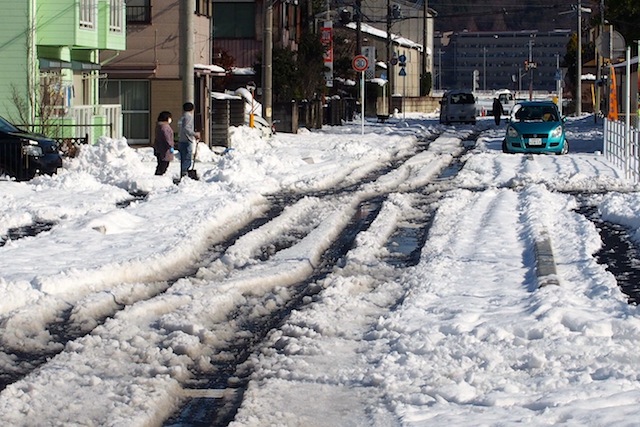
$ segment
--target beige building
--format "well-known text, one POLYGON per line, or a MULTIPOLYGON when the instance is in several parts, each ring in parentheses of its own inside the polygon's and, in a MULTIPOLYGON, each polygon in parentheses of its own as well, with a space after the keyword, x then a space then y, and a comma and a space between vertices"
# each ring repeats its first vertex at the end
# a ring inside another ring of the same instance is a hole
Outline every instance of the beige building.
MULTIPOLYGON (((375 44, 379 45, 381 39, 387 38, 387 28, 391 36, 391 69, 387 73, 387 77, 391 74, 392 93, 408 96, 420 96, 419 78, 424 73, 433 73, 433 50, 434 18, 436 12, 428 7, 426 0, 413 1, 401 0, 371 0, 362 3, 363 23, 378 30, 365 30, 371 37, 377 40, 375 44), (404 70, 405 76, 400 76, 401 67, 392 58, 397 58, 403 54, 406 58, 404 70)), ((386 41, 384 46, 376 48, 377 61, 388 62, 386 46, 386 41)), ((363 40, 363 45, 367 45, 367 41, 363 40)))
POLYGON ((163 110, 171 111, 175 123, 181 114, 183 99, 192 98, 196 107, 196 128, 201 131, 202 140, 208 143, 210 132, 210 97, 212 77, 220 67, 212 67, 211 31, 213 7, 211 0, 182 0, 178 1, 156 0, 126 0, 127 35, 126 40, 126 50, 121 52, 103 52, 101 58, 103 78, 100 89, 100 102, 108 104, 122 104, 123 134, 131 145, 146 145, 153 141, 153 133, 157 116, 163 110), (186 64, 193 64, 194 90, 193 97, 183 93, 183 72, 186 64), (181 5, 183 1, 192 2, 193 16, 181 17, 181 5), (186 21, 194 30, 189 34, 190 40, 181 40, 181 27, 186 21), (184 52, 193 52, 190 61, 184 58, 184 52))

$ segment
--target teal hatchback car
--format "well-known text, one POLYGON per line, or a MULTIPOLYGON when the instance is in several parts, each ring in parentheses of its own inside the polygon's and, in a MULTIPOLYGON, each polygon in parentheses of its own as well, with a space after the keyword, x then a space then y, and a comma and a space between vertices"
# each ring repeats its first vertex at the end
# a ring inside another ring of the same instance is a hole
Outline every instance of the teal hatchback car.
POLYGON ((506 135, 502 145, 503 153, 543 153, 566 154, 569 150, 569 145, 565 135, 565 118, 560 116, 556 103, 549 101, 531 101, 516 103, 507 124, 506 135))

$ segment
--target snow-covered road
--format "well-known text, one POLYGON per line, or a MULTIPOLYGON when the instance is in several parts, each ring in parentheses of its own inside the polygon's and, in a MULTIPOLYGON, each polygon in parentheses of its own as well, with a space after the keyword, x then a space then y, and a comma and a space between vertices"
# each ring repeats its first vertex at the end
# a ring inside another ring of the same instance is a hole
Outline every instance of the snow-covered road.
POLYGON ((432 118, 418 116, 409 120, 368 125, 363 136, 356 125, 279 136, 267 142, 240 128, 234 136, 234 150, 221 156, 202 150, 201 181, 185 181, 176 186, 170 177, 152 177, 153 160, 148 150, 132 150, 115 140, 87 149, 56 177, 39 178, 28 184, 0 182, 2 231, 37 221, 53 221, 53 228, 36 236, 8 242, 0 248, 0 366, 10 384, 0 394, 0 420, 9 425, 160 425, 188 399, 224 366, 233 366, 226 383, 201 394, 212 399, 240 393, 241 405, 231 410, 234 426, 439 425, 490 425, 539 424, 597 425, 624 424, 640 396, 635 349, 640 333, 639 314, 617 287, 615 279, 593 256, 601 244, 595 225, 574 210, 583 200, 600 207, 604 218, 638 229, 637 192, 600 154, 602 134, 589 117, 568 121, 574 152, 566 156, 504 155, 500 150, 501 131, 485 120, 476 127, 443 128, 432 118), (331 269, 309 283, 324 254, 358 215, 372 214, 370 226, 357 234, 348 252, 331 269), (418 228, 428 233, 416 266, 391 264, 394 233, 403 228, 418 228), (559 285, 542 287, 536 272, 535 246, 541 239, 551 241, 559 285), (275 194, 299 195, 272 219, 260 222, 275 194), (56 355, 34 370, 18 353, 56 355), (451 178, 434 178, 459 155, 463 168, 451 178), (285 313, 285 318, 262 331, 265 339, 253 340, 255 324, 267 324, 285 313), (60 323, 79 337, 67 342, 55 334, 60 323), (114 206, 140 190, 149 195, 122 208, 114 206), (362 212, 364 204, 382 196, 380 210, 362 212), (236 361, 237 346, 252 350, 236 361), (478 141, 467 153, 468 139, 479 133, 478 141), (440 134, 423 152, 420 142, 440 134), (393 164, 389 172, 371 176, 393 164), (333 196, 335 188, 351 188, 333 196))

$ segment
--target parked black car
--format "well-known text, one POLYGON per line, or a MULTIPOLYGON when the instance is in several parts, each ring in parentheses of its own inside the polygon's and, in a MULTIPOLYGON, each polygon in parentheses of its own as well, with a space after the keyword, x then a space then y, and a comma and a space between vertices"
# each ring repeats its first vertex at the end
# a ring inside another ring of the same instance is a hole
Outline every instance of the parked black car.
POLYGON ((62 167, 62 159, 57 141, 42 135, 32 133, 18 128, 0 116, 0 176, 7 175, 19 181, 29 180, 39 174, 55 174, 58 168, 62 167))

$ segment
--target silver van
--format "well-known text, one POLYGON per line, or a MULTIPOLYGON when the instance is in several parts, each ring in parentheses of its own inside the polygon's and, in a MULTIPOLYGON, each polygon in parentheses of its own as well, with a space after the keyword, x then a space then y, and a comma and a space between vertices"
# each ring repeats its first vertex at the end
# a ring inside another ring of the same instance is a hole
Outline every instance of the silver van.
POLYGON ((462 90, 451 90, 444 93, 441 101, 440 102, 440 123, 446 124, 455 123, 453 122, 476 124, 476 108, 474 95, 470 92, 462 90))

